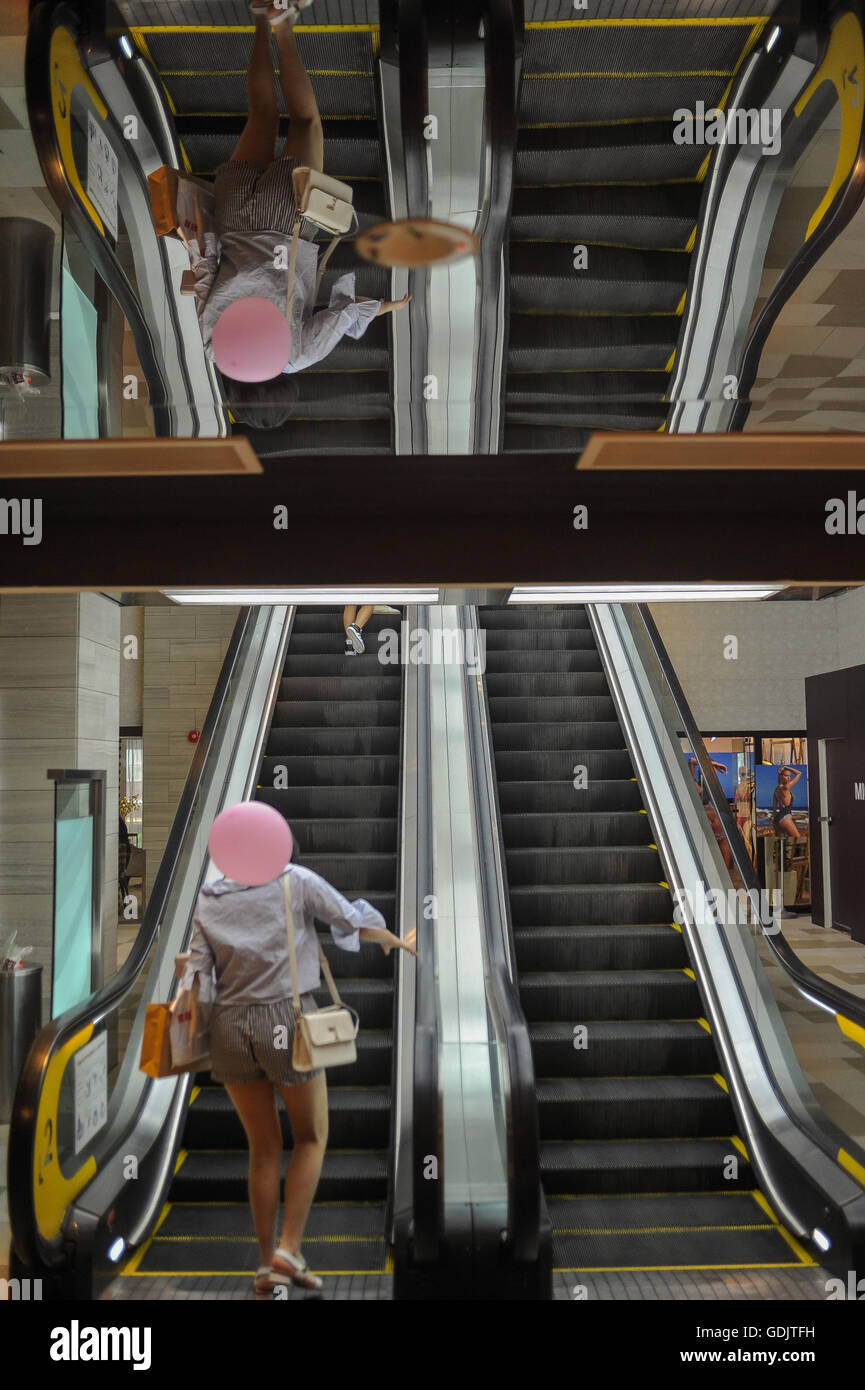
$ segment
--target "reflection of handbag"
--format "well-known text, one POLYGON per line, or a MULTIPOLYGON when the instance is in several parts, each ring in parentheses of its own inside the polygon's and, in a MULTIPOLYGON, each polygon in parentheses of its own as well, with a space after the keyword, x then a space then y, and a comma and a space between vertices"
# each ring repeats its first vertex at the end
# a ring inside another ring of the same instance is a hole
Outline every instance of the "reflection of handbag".
POLYGON ((307 1015, 302 1013, 298 989, 293 917, 291 908, 289 874, 283 875, 283 883, 295 1019, 295 1028, 292 1059, 293 1069, 303 1072, 323 1067, 347 1064, 356 1061, 356 1037, 359 1025, 358 1015, 342 1002, 335 985, 332 974, 319 942, 318 947, 322 967, 334 1005, 307 1015))
POLYGON ((302 218, 306 218, 322 229, 333 233, 332 240, 320 264, 315 289, 315 298, 329 259, 341 238, 351 229, 356 217, 352 202, 353 190, 344 183, 305 166, 300 166, 291 171, 297 209, 297 215, 293 230, 289 268, 286 313, 290 319, 295 275, 296 256, 302 218))

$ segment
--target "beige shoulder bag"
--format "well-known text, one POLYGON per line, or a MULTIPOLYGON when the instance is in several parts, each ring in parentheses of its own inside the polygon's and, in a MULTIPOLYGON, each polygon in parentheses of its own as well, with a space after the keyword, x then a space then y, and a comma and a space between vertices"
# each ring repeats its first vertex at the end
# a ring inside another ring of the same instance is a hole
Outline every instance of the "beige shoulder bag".
POLYGON ((333 233, 333 238, 320 264, 315 289, 316 298, 328 262, 338 242, 351 228, 357 217, 352 203, 353 189, 344 183, 305 166, 300 166, 291 171, 297 211, 293 230, 288 279, 286 314, 290 319, 295 275, 297 249, 302 219, 305 217, 322 229, 333 233))
POLYGON ((292 1059, 294 1069, 302 1072, 324 1067, 353 1063, 356 1059, 356 1038, 359 1026, 359 1016, 341 1001, 329 966, 319 941, 318 948, 322 968, 333 1002, 332 1006, 303 1015, 298 988, 293 918, 291 906, 289 872, 283 874, 283 883, 294 1008, 296 1018, 292 1059))

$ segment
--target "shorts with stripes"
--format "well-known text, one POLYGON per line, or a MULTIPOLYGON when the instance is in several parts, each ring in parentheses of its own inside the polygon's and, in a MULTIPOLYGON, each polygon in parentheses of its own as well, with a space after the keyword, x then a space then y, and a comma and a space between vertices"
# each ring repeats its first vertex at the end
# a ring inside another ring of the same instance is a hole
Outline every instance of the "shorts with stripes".
MULTIPOLYGON (((265 1079, 277 1085, 292 1085, 307 1081, 321 1074, 321 1069, 305 1072, 297 1072, 292 1065, 295 1018, 293 1001, 289 998, 266 1004, 214 1006, 210 1024, 211 1074, 214 1081, 230 1085, 265 1079)), ((318 1010, 312 992, 301 996, 302 1012, 307 1013, 318 1010)))
MULTIPOLYGON (((218 232, 239 233, 262 231, 279 231, 288 235, 292 233, 296 216, 296 204, 291 173, 300 164, 296 158, 288 157, 274 160, 265 170, 246 160, 234 159, 220 165, 215 173, 215 220, 218 232)), ((314 239, 316 228, 304 218, 300 234, 306 239, 314 239)))

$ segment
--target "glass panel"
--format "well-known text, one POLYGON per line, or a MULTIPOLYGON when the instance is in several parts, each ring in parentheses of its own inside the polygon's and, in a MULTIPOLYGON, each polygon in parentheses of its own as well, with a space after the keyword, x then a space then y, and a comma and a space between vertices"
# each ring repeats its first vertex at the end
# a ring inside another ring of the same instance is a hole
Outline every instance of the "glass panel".
POLYGON ((52 997, 52 1016, 57 1016, 87 998, 91 991, 91 968, 93 909, 94 820, 89 811, 89 782, 68 785, 58 784, 55 797, 54 918, 52 997))

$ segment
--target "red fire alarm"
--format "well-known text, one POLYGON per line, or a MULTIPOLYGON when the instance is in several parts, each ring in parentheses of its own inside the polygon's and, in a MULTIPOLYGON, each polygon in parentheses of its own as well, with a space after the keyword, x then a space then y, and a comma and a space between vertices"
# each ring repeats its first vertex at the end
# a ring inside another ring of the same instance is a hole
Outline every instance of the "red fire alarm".
POLYGON ((188 740, 192 743, 198 743, 200 736, 200 730, 193 730, 188 733, 188 740))

